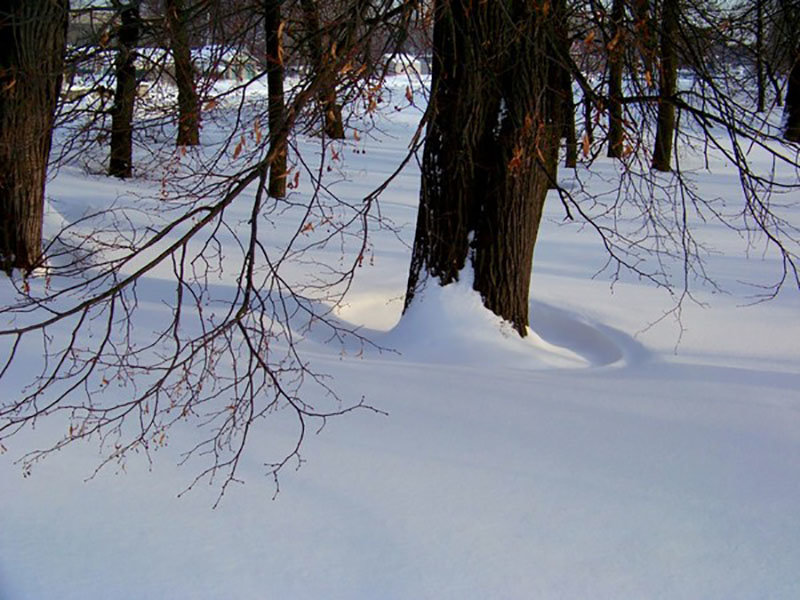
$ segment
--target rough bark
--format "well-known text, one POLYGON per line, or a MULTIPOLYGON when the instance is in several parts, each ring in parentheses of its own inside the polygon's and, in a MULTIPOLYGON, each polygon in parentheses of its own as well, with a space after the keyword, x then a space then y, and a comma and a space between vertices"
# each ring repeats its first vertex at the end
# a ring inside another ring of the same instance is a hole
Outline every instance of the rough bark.
POLYGON ((41 261, 44 194, 54 119, 61 83, 69 5, 67 0, 5 0, 0 6, 0 267, 8 273, 17 268, 29 273, 41 261))
POLYGON ((133 117, 137 86, 135 60, 135 49, 138 44, 140 31, 139 2, 135 0, 120 8, 121 23, 117 35, 117 52, 115 60, 116 85, 113 105, 111 110, 112 118, 109 175, 127 179, 132 176, 132 149, 133 117))
POLYGON ((469 20, 460 1, 437 0, 435 7, 435 20, 433 36, 432 92, 428 108, 429 116, 425 146, 423 152, 420 199, 408 287, 405 303, 407 308, 413 298, 420 280, 432 276, 443 286, 455 282, 466 265, 471 233, 480 201, 475 194, 477 147, 488 117, 486 104, 492 100, 482 97, 490 92, 489 86, 483 85, 479 53, 481 49, 476 27, 468 29, 469 20))
POLYGON ((608 56, 608 68, 609 74, 608 89, 608 145, 607 156, 614 158, 622 157, 624 146, 624 136, 622 98, 623 94, 622 81, 624 60, 622 37, 624 33, 624 0, 613 0, 611 15, 611 25, 610 38, 606 45, 608 56))
POLYGON ((176 144, 180 146, 190 146, 199 144, 200 121, 201 120, 200 105, 196 88, 190 50, 187 13, 183 0, 165 0, 166 21, 175 71, 175 79, 178 91, 178 129, 176 144))
POLYGON ((314 75, 319 81, 318 103, 321 110, 324 122, 324 132, 327 137, 333 139, 341 139, 345 138, 342 114, 342 110, 336 99, 335 74, 330 72, 326 65, 328 61, 327 53, 329 49, 324 48, 324 36, 322 31, 318 5, 315 0, 301 0, 306 33, 306 45, 314 75))
POLYGON ((268 113, 270 140, 270 153, 273 157, 270 167, 268 190, 271 197, 278 198, 284 198, 286 193, 287 149, 286 135, 282 135, 285 121, 284 72, 282 53, 281 26, 281 0, 265 0, 264 7, 266 38, 268 101, 268 113))
POLYGON ((675 106, 673 100, 677 87, 677 71, 678 61, 677 50, 675 41, 678 34, 679 0, 663 0, 661 20, 661 36, 659 94, 657 125, 653 156, 652 166, 655 170, 667 172, 671 169, 671 158, 675 128, 675 106))
POLYGON ((784 132, 784 138, 789 141, 794 142, 800 142, 800 46, 798 46, 795 52, 795 59, 789 76, 785 101, 785 112, 786 118, 784 132))
POLYGON ((523 0, 506 0, 477 4, 467 0, 438 0, 434 6, 434 59, 426 143, 423 155, 420 203, 405 306, 409 308, 420 285, 430 278, 444 286, 457 280, 468 261, 474 269, 474 289, 479 292, 486 307, 512 324, 522 337, 527 333, 530 278, 534 246, 548 184, 547 159, 552 151, 553 127, 544 98, 548 81, 548 47, 541 22, 547 17, 531 3, 523 0))

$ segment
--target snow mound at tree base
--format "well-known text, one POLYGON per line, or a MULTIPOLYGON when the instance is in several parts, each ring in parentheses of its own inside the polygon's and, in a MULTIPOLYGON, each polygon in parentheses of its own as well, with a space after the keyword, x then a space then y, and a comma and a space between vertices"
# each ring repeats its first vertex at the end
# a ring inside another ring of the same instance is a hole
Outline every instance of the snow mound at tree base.
POLYGON ((430 283, 416 295, 412 304, 394 328, 374 339, 380 346, 398 351, 407 361, 421 363, 454 364, 472 366, 491 365, 531 369, 580 368, 612 364, 623 360, 626 354, 617 341, 596 327, 580 321, 578 317, 541 304, 534 306, 534 328, 529 328, 526 338, 521 338, 511 325, 485 308, 478 293, 474 291, 467 277, 458 282, 444 287, 430 283))

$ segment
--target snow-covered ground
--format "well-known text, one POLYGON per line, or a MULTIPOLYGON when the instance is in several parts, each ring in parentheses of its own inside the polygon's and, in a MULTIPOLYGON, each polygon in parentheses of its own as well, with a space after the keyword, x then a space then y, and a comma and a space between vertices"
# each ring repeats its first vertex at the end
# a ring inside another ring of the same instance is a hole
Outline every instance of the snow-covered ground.
MULTIPOLYGON (((51 456, 24 479, 15 459, 64 425, 47 422, 9 442, 0 463, 0 600, 91 599, 502 599, 799 599, 800 595, 800 294, 791 287, 770 302, 751 305, 747 281, 761 282, 776 258, 746 248, 725 229, 708 225, 702 235, 722 253, 710 260, 729 295, 700 288, 695 295, 706 307, 687 302, 681 315, 684 332, 671 316, 661 318, 674 304, 666 293, 631 277, 611 285, 606 277, 592 277, 605 263, 604 251, 589 232, 565 223, 557 197, 550 202, 537 246, 531 290, 532 334, 522 341, 483 309, 467 284, 440 289, 430 285, 399 323, 415 217, 419 173, 412 162, 381 198, 381 211, 401 232, 376 231, 372 239, 373 257, 364 263, 339 316, 394 353, 327 345, 310 334, 302 349, 317 370, 331 374, 340 397, 357 400, 361 396, 388 416, 359 410, 333 420, 305 442, 302 468, 282 471, 278 496, 265 470, 264 440, 253 439, 238 475, 247 483, 231 487, 219 507, 211 510, 219 488, 202 486, 176 498, 197 472, 176 465, 179 451, 191 441, 191 429, 177 431, 152 466, 134 458, 123 471, 105 470, 86 482, 99 460, 97 447, 79 444, 51 456)), ((352 143, 366 153, 345 152, 340 195, 357 198, 387 175, 402 156, 419 114, 412 109, 383 124, 385 135, 352 143)), ((54 209, 116 197, 120 184, 65 168, 48 189, 54 209)), ((736 198, 737 175, 725 168, 697 177, 704 194, 736 198)), ((614 166, 604 163, 596 167, 613 176, 614 166)))

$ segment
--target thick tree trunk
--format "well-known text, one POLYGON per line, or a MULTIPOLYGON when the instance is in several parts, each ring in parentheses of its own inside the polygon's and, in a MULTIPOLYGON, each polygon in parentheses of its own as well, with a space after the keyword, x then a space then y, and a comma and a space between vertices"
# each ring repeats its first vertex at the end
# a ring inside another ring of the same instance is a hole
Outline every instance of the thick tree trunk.
POLYGON ((789 141, 794 142, 800 142, 800 46, 798 46, 795 52, 795 59, 789 76, 785 101, 785 111, 786 117, 784 133, 784 138, 789 141))
POLYGON ((432 90, 428 108, 429 115, 422 165, 420 201, 405 304, 407 309, 420 283, 430 276, 444 286, 457 280, 466 263, 470 244, 470 236, 480 212, 481 199, 476 197, 476 152, 488 118, 486 105, 494 100, 486 97, 491 91, 483 80, 477 22, 471 27, 462 0, 436 0, 433 39, 432 90))
POLYGON ((623 111, 622 104, 623 89, 622 84, 624 61, 624 46, 622 39, 624 32, 624 0, 613 0, 611 16, 611 38, 607 43, 609 80, 608 85, 609 89, 608 126, 608 146, 607 157, 618 158, 622 156, 624 147, 623 111))
POLYGON ((675 43, 678 30, 679 6, 679 0, 663 0, 661 20, 661 51, 659 103, 658 108, 657 126, 652 165, 655 170, 667 172, 671 169, 671 158, 675 128, 675 106, 672 99, 677 91, 677 66, 678 61, 676 43, 675 43))
POLYGON ((270 153, 273 157, 270 167, 268 190, 270 195, 275 198, 284 198, 286 193, 287 149, 286 135, 283 131, 285 124, 284 72, 281 33, 281 0, 265 0, 264 5, 266 40, 268 94, 268 111, 270 142, 270 153))
POLYGON ((553 103, 544 101, 549 69, 548 47, 541 22, 546 14, 525 0, 499 0, 479 4, 466 0, 437 0, 434 9, 434 64, 426 143, 423 155, 421 196, 405 306, 409 308, 420 286, 432 278, 443 286, 456 281, 469 261, 474 269, 474 289, 480 293, 485 306, 512 324, 522 337, 527 334, 529 290, 533 251, 547 188, 547 157, 552 153, 553 125, 547 110, 553 103))
POLYGON ((183 0, 165 0, 166 23, 168 30, 175 71, 175 78, 178 91, 178 131, 176 144, 180 146, 190 146, 199 144, 200 119, 200 105, 196 89, 192 64, 187 23, 187 15, 183 0))
POLYGON ((61 83, 69 6, 68 0, 4 0, 0 5, 0 268, 9 273, 16 268, 29 272, 41 261, 44 193, 54 119, 61 83))
POLYGON ((135 49, 138 45, 140 24, 138 0, 133 0, 120 10, 121 23, 117 34, 118 46, 115 61, 116 85, 112 115, 111 139, 109 175, 127 179, 132 176, 132 126, 137 83, 135 61, 135 49))
POLYGON ((326 136, 332 139, 341 139, 345 138, 341 106, 336 102, 335 73, 330 72, 326 65, 329 59, 327 55, 330 50, 323 48, 324 38, 321 26, 318 7, 315 0, 301 0, 306 30, 307 48, 314 76, 321 79, 319 86, 318 102, 321 109, 324 122, 324 131, 326 136))

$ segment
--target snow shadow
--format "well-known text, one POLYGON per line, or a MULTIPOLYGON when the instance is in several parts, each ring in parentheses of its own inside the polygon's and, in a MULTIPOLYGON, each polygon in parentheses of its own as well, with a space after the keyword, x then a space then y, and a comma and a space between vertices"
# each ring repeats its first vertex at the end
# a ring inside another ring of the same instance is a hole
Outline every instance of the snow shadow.
POLYGON ((540 301, 532 300, 530 306, 532 328, 541 338, 554 345, 567 348, 584 358, 591 366, 598 367, 614 365, 628 365, 642 363, 649 359, 651 354, 643 345, 631 336, 619 330, 591 320, 575 311, 565 310, 540 301))

